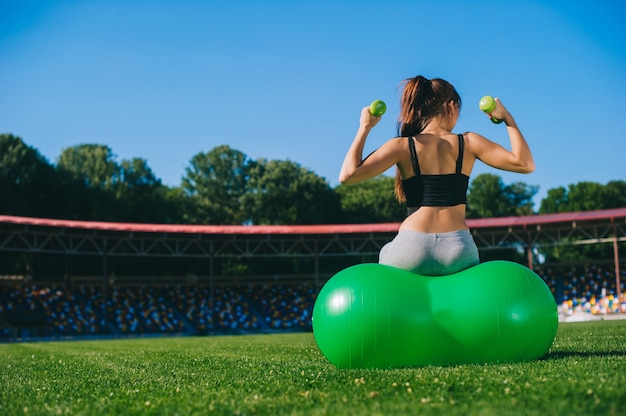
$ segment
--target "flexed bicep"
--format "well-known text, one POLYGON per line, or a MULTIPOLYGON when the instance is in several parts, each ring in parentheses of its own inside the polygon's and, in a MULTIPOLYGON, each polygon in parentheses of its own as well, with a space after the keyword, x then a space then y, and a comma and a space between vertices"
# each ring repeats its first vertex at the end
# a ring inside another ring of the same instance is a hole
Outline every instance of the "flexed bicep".
POLYGON ((511 141, 521 141, 521 145, 516 142, 513 143, 513 150, 509 150, 500 145, 489 140, 473 132, 470 136, 470 148, 479 160, 492 167, 502 170, 519 173, 531 173, 535 168, 533 159, 529 149, 522 136, 516 137, 511 141))
POLYGON ((398 163, 400 154, 399 143, 396 139, 391 139, 366 157, 358 164, 353 165, 347 170, 345 164, 339 178, 341 183, 357 183, 377 176, 383 173, 390 168, 398 163))

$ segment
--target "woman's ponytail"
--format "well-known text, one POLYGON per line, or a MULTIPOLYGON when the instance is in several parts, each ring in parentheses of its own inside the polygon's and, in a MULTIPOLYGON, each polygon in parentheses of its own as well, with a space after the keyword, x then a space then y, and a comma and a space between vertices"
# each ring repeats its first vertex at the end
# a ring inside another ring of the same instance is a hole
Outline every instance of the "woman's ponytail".
MULTIPOLYGON (((401 96, 400 111, 397 123, 397 136, 402 137, 418 136, 424 129, 431 119, 439 115, 449 115, 449 108, 447 104, 452 101, 461 108, 461 99, 455 88, 448 82, 442 79, 436 78, 429 80, 420 75, 404 80, 402 84, 403 88, 401 96)), ((402 185, 402 178, 398 169, 396 177, 395 195, 399 202, 404 203, 406 199, 402 185)))

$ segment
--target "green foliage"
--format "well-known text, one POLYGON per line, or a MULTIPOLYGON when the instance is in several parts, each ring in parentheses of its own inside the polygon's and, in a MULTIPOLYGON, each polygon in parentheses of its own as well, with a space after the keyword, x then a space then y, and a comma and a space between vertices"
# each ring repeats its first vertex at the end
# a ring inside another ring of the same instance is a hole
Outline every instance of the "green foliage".
POLYGON ((166 187, 161 184, 161 180, 157 178, 148 165, 146 159, 134 158, 130 160, 122 160, 119 166, 119 180, 114 184, 115 202, 120 212, 119 217, 124 219, 128 218, 135 222, 165 222, 177 221, 181 220, 176 214, 175 200, 168 198, 169 193, 166 187))
POLYGON ((53 166, 35 149, 25 144, 21 138, 10 134, 0 134, 0 213, 12 215, 31 216, 52 216, 59 215, 62 211, 59 202, 61 188, 58 181, 58 176, 53 166))
POLYGON ((159 208, 164 216, 161 222, 163 223, 182 224, 186 222, 185 213, 190 211, 189 207, 192 202, 181 187, 170 187, 162 186, 158 192, 163 195, 160 199, 161 206, 159 208))
POLYGON ((543 214, 565 212, 585 211, 626 207, 626 181, 620 180, 611 181, 604 185, 594 182, 581 182, 574 184, 570 184, 567 189, 563 187, 559 187, 548 191, 547 197, 542 200, 539 212, 543 214))
POLYGON ((312 333, 207 337, 169 338, 0 344, 0 414, 31 414, 130 415, 134 414, 191 415, 217 414, 310 415, 501 415, 505 416, 574 414, 589 415, 620 415, 626 413, 626 377, 623 341, 626 337, 626 321, 601 321, 588 323, 561 324, 550 352, 541 360, 524 363, 480 365, 462 365, 450 367, 431 366, 412 369, 380 370, 338 370, 321 355, 312 333))
MULTIPOLYGON (((332 189, 325 179, 295 162, 263 159, 252 161, 243 153, 226 145, 218 146, 206 153, 201 152, 192 157, 179 187, 165 187, 148 165, 146 159, 136 158, 118 161, 109 146, 97 144, 83 144, 63 149, 55 167, 20 138, 9 134, 0 134, 0 196, 0 213, 4 214, 76 219, 166 223, 217 224, 294 224, 400 222, 406 215, 405 207, 397 202, 393 194, 394 178, 382 176, 354 185, 340 185, 332 189)), ((473 179, 469 187, 467 218, 478 218, 527 215, 533 214, 533 199, 539 187, 517 182, 508 185, 496 174, 482 174, 473 179)), ((603 185, 591 182, 582 182, 549 190, 541 204, 540 213, 549 213, 626 207, 626 181, 616 180, 603 185)), ((590 252, 583 257, 599 254, 590 252)))
POLYGON ((370 180, 356 184, 341 184, 335 188, 335 192, 338 194, 341 201, 341 208, 344 223, 373 223, 400 222, 405 218, 407 213, 405 205, 398 202, 394 194, 395 179, 387 176, 380 176, 370 180))
POLYGON ((247 188, 243 200, 243 205, 249 217, 248 221, 253 224, 260 225, 317 224, 332 223, 336 222, 340 211, 339 199, 327 182, 322 177, 292 161, 270 160, 260 159, 252 164, 247 188))
POLYGON ((115 156, 112 151, 108 146, 95 144, 82 144, 64 149, 58 159, 57 164, 58 169, 68 172, 76 179, 82 179, 87 187, 103 190, 112 190, 115 183, 119 181, 120 173, 120 169, 115 160, 115 156))
POLYGON ((542 200, 539 212, 541 214, 553 213, 566 212, 568 211, 568 205, 567 190, 563 187, 557 187, 547 191, 547 197, 542 200))
POLYGON ((467 199, 467 218, 486 218, 512 216, 529 215, 533 214, 533 204, 532 199, 538 191, 538 187, 529 185, 519 182, 515 182, 509 185, 505 185, 499 175, 491 174, 482 174, 475 177, 469 187, 467 199))
POLYGON ((178 222, 183 217, 175 212, 179 209, 174 203, 182 203, 181 199, 170 199, 171 194, 151 170, 145 159, 137 158, 117 162, 116 156, 108 146, 96 144, 83 144, 64 149, 58 159, 57 168, 68 196, 68 211, 74 217, 83 219, 136 222, 178 222))
MULTIPOLYGON (((581 182, 569 185, 568 188, 560 187, 549 190, 546 197, 542 200, 539 212, 544 214, 595 210, 626 207, 626 181, 616 180, 603 185, 595 182, 581 182)), ((547 261, 580 261, 604 258, 609 258, 613 256, 613 245, 608 243, 602 244, 593 244, 577 246, 565 245, 545 248, 543 252, 547 261)))
POLYGON ((134 158, 130 160, 123 160, 120 165, 120 180, 119 182, 121 190, 130 189, 153 188, 161 185, 161 181, 154 174, 145 159, 138 158, 134 158))
POLYGON ((249 175, 250 163, 245 154, 226 145, 220 145, 209 152, 194 154, 186 170, 186 175, 182 180, 182 188, 191 199, 185 215, 185 220, 190 223, 197 224, 220 224, 224 225, 241 224, 247 218, 242 206, 242 198, 246 190, 249 175))
POLYGON ((237 257, 239 258, 227 259, 221 262, 221 274, 225 276, 244 276, 249 274, 250 270, 249 266, 241 257, 237 257))
POLYGON ((613 181, 609 181, 605 186, 603 195, 603 199, 606 199, 608 203, 606 208, 617 208, 626 206, 626 180, 615 180, 613 181))

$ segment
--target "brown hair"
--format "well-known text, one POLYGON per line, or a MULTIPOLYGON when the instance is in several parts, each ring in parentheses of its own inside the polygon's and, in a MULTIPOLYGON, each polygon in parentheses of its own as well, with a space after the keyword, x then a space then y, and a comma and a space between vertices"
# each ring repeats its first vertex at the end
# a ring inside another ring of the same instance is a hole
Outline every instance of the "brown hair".
MULTIPOLYGON (((452 102, 461 108, 461 98, 452 84, 440 78, 427 79, 420 75, 403 81, 403 87, 400 105, 400 112, 397 123, 397 135, 402 138, 420 134, 429 122, 437 116, 450 116, 450 109, 446 104, 452 102)), ((400 172, 396 168, 396 178, 395 195, 399 202, 404 203, 406 199, 402 185, 402 178, 400 172)))

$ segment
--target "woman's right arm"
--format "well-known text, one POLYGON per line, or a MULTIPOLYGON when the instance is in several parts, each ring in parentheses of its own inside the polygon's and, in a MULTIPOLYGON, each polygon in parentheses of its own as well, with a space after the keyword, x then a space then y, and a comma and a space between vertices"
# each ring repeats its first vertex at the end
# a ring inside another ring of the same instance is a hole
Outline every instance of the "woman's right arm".
POLYGON ((496 97, 498 105, 491 116, 502 120, 505 122, 510 141, 511 147, 510 151, 500 145, 489 140, 475 133, 469 133, 469 144, 476 157, 488 165, 498 169, 520 173, 532 173, 535 169, 535 163, 531 152, 529 146, 516 123, 513 117, 496 97))
POLYGON ((355 137, 344 159, 339 176, 339 181, 346 184, 357 183, 376 176, 384 172, 398 162, 399 155, 402 154, 399 139, 392 139, 388 141, 370 155, 364 159, 363 154, 364 145, 368 135, 371 130, 378 122, 381 118, 372 115, 369 111, 369 107, 363 107, 361 114, 360 125, 355 137))

